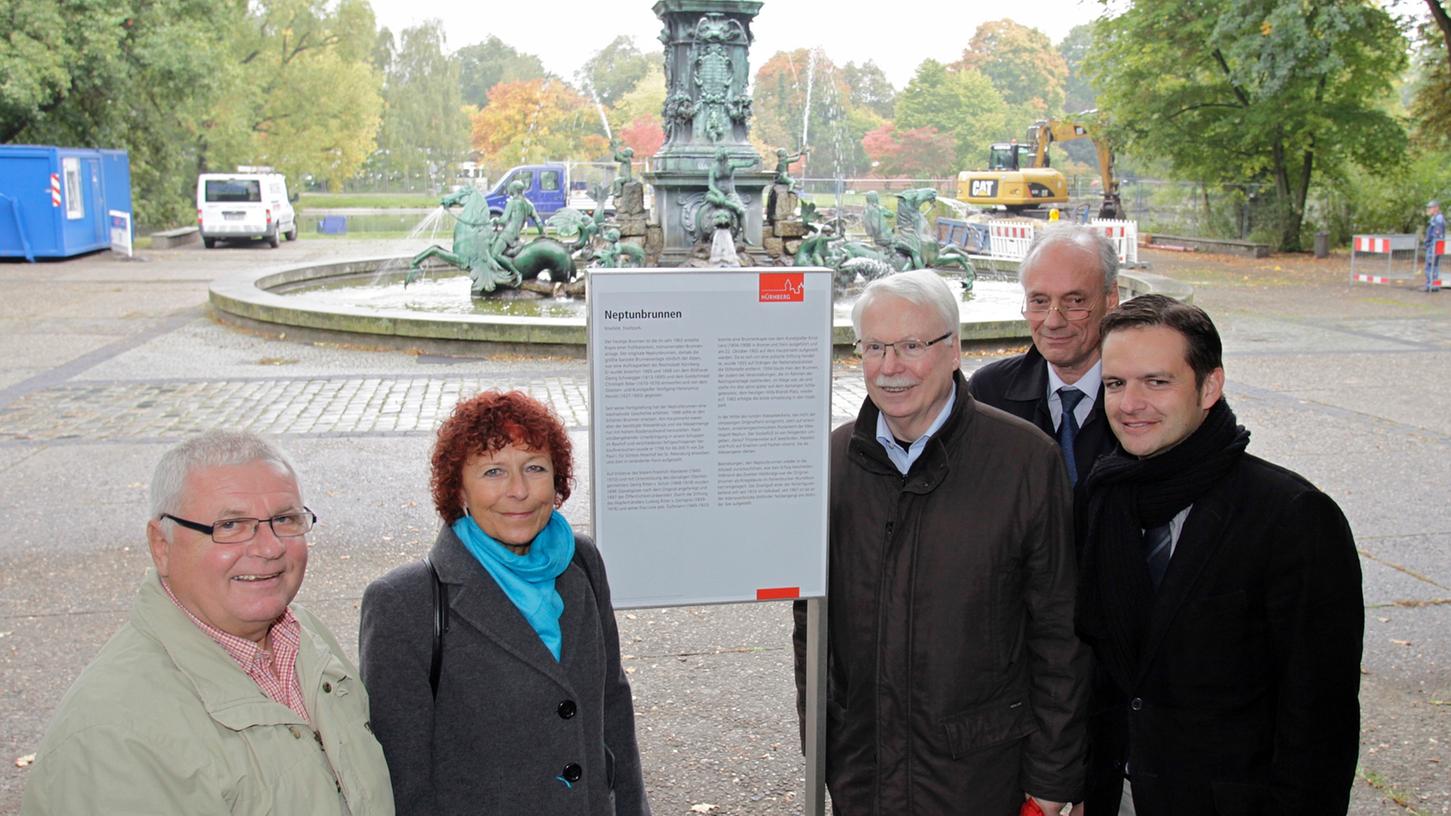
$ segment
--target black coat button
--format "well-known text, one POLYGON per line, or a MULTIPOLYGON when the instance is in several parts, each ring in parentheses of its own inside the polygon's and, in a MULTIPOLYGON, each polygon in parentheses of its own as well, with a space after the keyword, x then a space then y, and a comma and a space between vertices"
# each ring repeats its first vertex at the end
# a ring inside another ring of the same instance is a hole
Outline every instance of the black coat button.
POLYGON ((577 712, 577 707, 575 702, 571 700, 565 700, 560 702, 557 708, 558 715, 563 719, 569 719, 575 716, 577 712))
POLYGON ((1141 698, 1134 697, 1129 703, 1130 707, 1133 711, 1140 711, 1143 707, 1143 702, 1141 698))
POLYGON ((580 765, 576 763, 570 763, 565 766, 562 771, 562 777, 567 781, 571 783, 579 781, 582 776, 582 769, 580 765))

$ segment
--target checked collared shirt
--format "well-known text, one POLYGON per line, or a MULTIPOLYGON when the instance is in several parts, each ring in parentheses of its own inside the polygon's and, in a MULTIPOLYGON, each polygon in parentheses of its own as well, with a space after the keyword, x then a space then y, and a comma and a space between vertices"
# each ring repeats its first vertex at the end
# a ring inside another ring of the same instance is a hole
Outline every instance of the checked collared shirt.
POLYGON ((286 706, 311 724, 311 719, 306 709, 296 667, 300 644, 301 626, 289 607, 274 623, 269 631, 270 651, 251 641, 225 632, 200 620, 182 605, 163 578, 161 585, 172 602, 200 629, 219 645, 258 686, 272 700, 286 706))

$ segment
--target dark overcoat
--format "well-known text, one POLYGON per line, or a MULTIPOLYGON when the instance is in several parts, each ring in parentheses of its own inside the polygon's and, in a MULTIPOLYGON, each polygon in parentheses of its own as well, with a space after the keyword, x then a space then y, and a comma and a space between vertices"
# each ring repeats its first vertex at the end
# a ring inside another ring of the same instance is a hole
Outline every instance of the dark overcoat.
POLYGON ((421 561, 405 565, 370 583, 363 596, 360 635, 360 671, 373 703, 371 724, 387 758, 399 816, 490 813, 544 816, 595 816, 648 814, 635 731, 630 688, 620 664, 618 635, 602 559, 589 537, 576 536, 576 558, 555 581, 563 603, 561 661, 557 661, 497 583, 445 525, 429 555, 449 593, 450 627, 444 637, 437 700, 428 685, 434 622, 432 575, 421 561))
MULTIPOLYGON (((826 771, 833 804, 838 816, 963 813, 978 816, 1017 815, 1025 791, 1066 802, 1081 790, 1085 749, 1083 713, 1088 685, 1086 653, 1073 633, 1075 572, 1071 538, 1069 485, 1056 444, 1028 424, 972 399, 959 372, 953 410, 904 479, 874 439, 878 410, 866 399, 857 420, 832 433, 826 771)), ((804 609, 798 605, 795 636, 798 702, 804 693, 804 609)))
POLYGON ((1222 481, 1194 501, 1157 594, 1152 591, 1139 535, 1129 542, 1086 532, 1090 516, 1097 515, 1097 489, 1081 497, 1079 538, 1085 538, 1078 628, 1082 639, 1092 646, 1098 667, 1091 725, 1092 760, 1086 811, 1115 814, 1127 763, 1137 811, 1142 816, 1246 816, 1250 814, 1346 814, 1360 740, 1358 696, 1364 616, 1359 561, 1349 526, 1335 502, 1297 475, 1246 453, 1222 481), (1146 621, 1129 596, 1151 597, 1146 621))
MULTIPOLYGON (((1051 437, 1057 437, 1048 405, 1048 363, 1033 346, 1026 353, 992 363, 973 373, 968 383, 969 392, 980 401, 1030 422, 1051 437)), ((1084 480, 1098 457, 1114 450, 1118 445, 1105 416, 1103 387, 1101 383, 1087 420, 1081 426, 1075 438, 1074 450, 1078 484, 1084 480)))

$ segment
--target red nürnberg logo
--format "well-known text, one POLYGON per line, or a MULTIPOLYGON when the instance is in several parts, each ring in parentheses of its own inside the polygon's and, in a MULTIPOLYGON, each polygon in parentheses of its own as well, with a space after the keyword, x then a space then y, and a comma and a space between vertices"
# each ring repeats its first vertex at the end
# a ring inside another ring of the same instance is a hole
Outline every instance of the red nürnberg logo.
POLYGON ((802 302, 804 298, 804 273, 759 273, 759 302, 802 302))

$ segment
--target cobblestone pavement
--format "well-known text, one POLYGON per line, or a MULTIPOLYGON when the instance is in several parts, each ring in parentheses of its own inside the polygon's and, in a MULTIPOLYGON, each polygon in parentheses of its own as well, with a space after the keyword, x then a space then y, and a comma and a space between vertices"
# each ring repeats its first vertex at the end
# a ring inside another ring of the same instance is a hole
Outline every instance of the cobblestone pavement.
MULTIPOLYGON (((587 375, 573 377, 559 376, 510 380, 465 375, 452 377, 334 376, 251 379, 122 381, 66 383, 30 393, 0 409, 0 440, 17 441, 83 440, 87 442, 177 439, 214 427, 231 427, 278 435, 334 435, 431 433, 457 401, 485 389, 521 390, 552 406, 570 430, 586 429, 590 424, 587 375)), ((833 405, 841 420, 843 407, 854 412, 866 395, 859 373, 848 371, 833 379, 833 405)))

